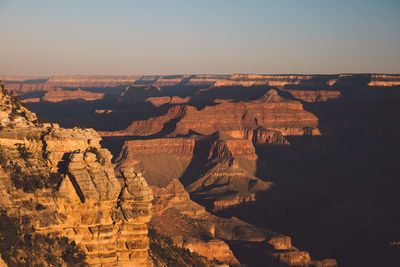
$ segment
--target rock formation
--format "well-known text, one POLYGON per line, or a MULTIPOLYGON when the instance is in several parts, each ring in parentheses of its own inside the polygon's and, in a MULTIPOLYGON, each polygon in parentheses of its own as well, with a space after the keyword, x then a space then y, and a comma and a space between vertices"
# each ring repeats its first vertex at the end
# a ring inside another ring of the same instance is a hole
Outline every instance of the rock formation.
POLYGON ((279 131, 284 135, 302 135, 306 133, 311 129, 311 134, 318 135, 318 119, 312 114, 304 110, 301 102, 285 99, 279 96, 275 90, 271 89, 259 100, 247 102, 226 102, 212 106, 208 106, 200 110, 193 106, 181 105, 171 107, 165 115, 148 119, 144 121, 136 121, 124 130, 112 133, 102 132, 101 134, 105 136, 117 136, 126 135, 147 136, 157 134, 163 131, 169 134, 178 135, 186 135, 191 131, 204 135, 209 135, 217 131, 222 131, 226 132, 245 129, 262 127, 266 129, 279 131))
POLYGON ((173 180, 168 186, 162 188, 153 186, 151 187, 154 193, 155 199, 153 203, 153 216, 149 226, 171 238, 175 243, 210 259, 214 259, 232 266, 239 266, 238 260, 231 250, 231 243, 243 243, 257 245, 263 244, 261 250, 253 252, 254 261, 259 263, 261 262, 275 266, 317 266, 334 267, 338 265, 334 259, 326 259, 322 261, 315 261, 311 260, 309 253, 304 251, 300 251, 292 245, 290 237, 282 235, 272 231, 255 227, 236 218, 221 218, 210 214, 201 206, 192 201, 181 183, 177 180, 173 180))
MULTIPOLYGON (((75 242, 86 255, 86 263, 95 266, 151 266, 152 264, 148 257, 147 223, 150 219, 152 194, 143 177, 129 168, 121 168, 120 182, 115 176, 110 153, 99 145, 100 137, 93 129, 63 129, 54 124, 44 124, 16 98, 11 96, 2 88, 0 92, 0 143, 1 147, 0 188, 0 208, 7 217, 14 218, 30 230, 30 236, 44 236, 48 238, 56 238, 65 237, 75 242)), ((3 259, 10 265, 22 263, 3 255, 3 259)))
POLYGON ((171 97, 167 96, 162 96, 164 97, 150 97, 145 100, 146 102, 150 102, 151 103, 155 106, 157 107, 161 106, 165 104, 184 104, 189 102, 189 97, 183 98, 176 96, 171 97))
POLYGON ((207 213, 203 207, 190 200, 189 195, 178 180, 173 180, 169 185, 163 188, 156 187, 152 187, 155 197, 155 201, 153 205, 153 217, 150 223, 151 227, 171 238, 175 243, 210 259, 214 258, 221 262, 229 264, 239 264, 229 247, 223 240, 213 237, 214 226, 203 216, 207 213))
POLYGON ((300 100, 304 102, 322 102, 339 98, 341 95, 340 91, 336 91, 318 90, 286 90, 286 89, 282 91, 284 91, 290 93, 295 99, 300 100))
POLYGON ((163 97, 150 97, 145 100, 147 102, 149 102, 155 106, 158 107, 165 104, 169 103, 171 99, 169 96, 165 96, 163 97))
POLYGON ((160 96, 162 93, 160 88, 156 86, 137 85, 131 86, 125 88, 125 92, 124 90, 120 95, 118 101, 122 104, 131 104, 143 101, 149 97, 151 97, 160 96))
POLYGON ((114 76, 106 75, 102 76, 92 75, 58 76, 45 77, 30 77, 10 76, 2 75, 0 78, 7 86, 8 90, 22 93, 26 93, 38 91, 55 91, 59 88, 117 88, 133 84, 142 76, 114 76))
POLYGON ((368 85, 371 86, 399 86, 400 84, 400 75, 395 75, 377 74, 373 74, 375 75, 371 75, 371 80, 368 85))
POLYGON ((100 99, 102 99, 104 95, 104 93, 97 93, 86 91, 79 89, 75 91, 70 91, 58 89, 58 90, 54 91, 50 91, 45 94, 42 98, 43 101, 52 102, 59 102, 69 100, 74 100, 81 99, 87 101, 92 101, 100 99))
POLYGON ((150 185, 159 186, 166 186, 177 177, 184 181, 186 188, 192 195, 202 199, 210 207, 214 209, 221 209, 245 202, 254 201, 257 193, 264 192, 269 189, 272 184, 261 180, 254 176, 256 157, 254 146, 251 139, 244 139, 232 138, 228 136, 222 137, 203 137, 199 136, 190 138, 163 138, 147 140, 133 140, 125 142, 121 153, 117 160, 118 166, 133 166, 138 170, 146 172, 146 178, 150 185))

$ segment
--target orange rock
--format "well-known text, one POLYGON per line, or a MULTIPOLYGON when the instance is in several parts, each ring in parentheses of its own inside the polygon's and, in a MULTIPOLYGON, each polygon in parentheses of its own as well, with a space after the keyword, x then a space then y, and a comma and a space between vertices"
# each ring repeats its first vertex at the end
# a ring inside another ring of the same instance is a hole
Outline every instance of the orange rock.
POLYGON ((42 98, 43 101, 52 102, 59 102, 69 100, 74 100, 81 99, 87 101, 91 101, 95 100, 102 99, 104 95, 104 93, 97 93, 86 91, 79 89, 75 91, 64 91, 60 89, 59 90, 47 92, 42 98))

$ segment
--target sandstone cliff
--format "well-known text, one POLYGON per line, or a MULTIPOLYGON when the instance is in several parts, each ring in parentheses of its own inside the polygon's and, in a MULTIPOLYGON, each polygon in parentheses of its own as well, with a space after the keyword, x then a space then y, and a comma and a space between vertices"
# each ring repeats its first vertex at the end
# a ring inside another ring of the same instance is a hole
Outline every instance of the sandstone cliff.
MULTIPOLYGON (((127 168, 120 168, 121 178, 119 182, 115 176, 110 153, 99 145, 100 137, 93 129, 63 129, 53 124, 42 124, 17 98, 10 96, 3 88, 0 92, 0 153, 1 164, 0 171, 0 207, 3 215, 2 219, 10 218, 27 229, 24 236, 16 237, 27 243, 26 236, 31 236, 31 240, 54 242, 62 237, 75 242, 86 256, 85 262, 94 266, 152 266, 148 256, 147 223, 150 219, 152 194, 144 178, 127 168)), ((32 255, 24 255, 24 251, 10 250, 2 247, 7 253, 2 255, 7 264, 20 264, 29 260, 32 255), (16 253, 21 256, 11 256, 16 253)), ((38 258, 35 263, 50 264, 47 258, 38 258)), ((57 255, 55 244, 54 251, 50 250, 50 255, 57 255)))

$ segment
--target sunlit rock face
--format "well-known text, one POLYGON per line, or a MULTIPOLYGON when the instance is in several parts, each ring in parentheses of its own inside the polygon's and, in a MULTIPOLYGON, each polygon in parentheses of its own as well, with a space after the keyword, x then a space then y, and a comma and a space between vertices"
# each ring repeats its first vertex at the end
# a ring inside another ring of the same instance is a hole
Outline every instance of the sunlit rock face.
POLYGON ((115 175, 110 152, 99 145, 100 137, 93 129, 64 129, 55 124, 41 123, 34 114, 24 107, 20 101, 3 90, 0 93, 0 148, 1 156, 0 179, 0 209, 12 218, 25 218, 23 222, 34 230, 33 235, 40 234, 51 237, 66 237, 75 242, 86 255, 85 261, 92 266, 152 266, 148 255, 147 223, 151 217, 151 206, 152 194, 142 175, 129 168, 120 168, 119 181, 115 175))
POLYGON ((50 91, 45 94, 42 98, 43 101, 52 102, 58 102, 70 100, 75 100, 79 99, 87 101, 92 101, 100 99, 102 99, 104 95, 104 93, 97 93, 86 91, 79 89, 75 91, 70 91, 58 89, 55 91, 50 91))
POLYGON ((315 90, 285 90, 283 91, 287 92, 295 98, 295 99, 310 103, 315 102, 323 102, 337 99, 341 97, 341 95, 340 91, 315 90))
POLYGON ((371 86, 399 86, 400 84, 400 75, 396 75, 378 74, 373 74, 375 75, 371 75, 371 80, 368 85, 371 86))
POLYGON ((284 135, 303 135, 308 132, 314 135, 319 135, 318 124, 318 118, 311 113, 304 110, 302 104, 298 101, 287 99, 280 96, 276 90, 271 89, 264 94, 261 98, 253 101, 225 102, 215 105, 206 107, 200 110, 193 106, 185 105, 179 105, 171 107, 166 114, 158 117, 154 117, 141 121, 135 121, 125 129, 118 132, 100 132, 104 136, 117 136, 126 135, 147 136, 165 132, 171 135, 187 135, 191 131, 204 135, 208 135, 218 131, 226 131, 242 130, 248 128, 257 128, 261 127, 266 129, 279 131, 284 135), (167 129, 170 123, 172 128, 167 129))
POLYGON ((130 85, 136 82, 142 76, 137 76, 131 75, 123 76, 101 75, 102 76, 92 75, 84 75, 62 76, 61 75, 48 77, 49 76, 38 77, 14 76, 2 75, 0 78, 7 86, 8 90, 18 91, 16 92, 26 93, 38 91, 55 91, 59 88, 98 88, 105 87, 112 88, 130 85))

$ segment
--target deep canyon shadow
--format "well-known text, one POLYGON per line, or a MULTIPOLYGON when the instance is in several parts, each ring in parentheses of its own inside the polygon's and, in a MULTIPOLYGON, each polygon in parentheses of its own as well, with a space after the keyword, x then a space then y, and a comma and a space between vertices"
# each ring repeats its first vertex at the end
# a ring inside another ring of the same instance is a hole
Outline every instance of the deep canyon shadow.
POLYGON ((273 146, 258 147, 257 176, 277 183, 267 194, 259 196, 257 202, 221 212, 221 216, 236 216, 258 226, 274 230, 292 236, 295 245, 301 249, 310 251, 313 257, 319 259, 327 257, 337 258, 340 266, 400 266, 399 258, 400 248, 389 244, 400 239, 400 215, 398 211, 398 190, 400 183, 398 176, 398 152, 400 148, 400 128, 397 117, 400 112, 400 87, 386 88, 363 87, 358 89, 357 93, 353 90, 342 91, 343 98, 329 102, 308 104, 304 106, 319 117, 322 136, 290 137, 291 147, 273 146))

